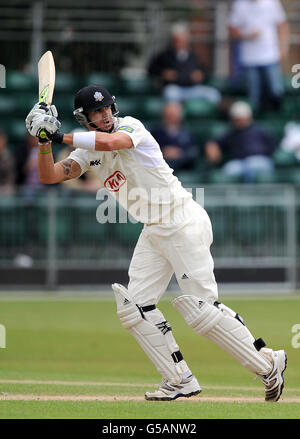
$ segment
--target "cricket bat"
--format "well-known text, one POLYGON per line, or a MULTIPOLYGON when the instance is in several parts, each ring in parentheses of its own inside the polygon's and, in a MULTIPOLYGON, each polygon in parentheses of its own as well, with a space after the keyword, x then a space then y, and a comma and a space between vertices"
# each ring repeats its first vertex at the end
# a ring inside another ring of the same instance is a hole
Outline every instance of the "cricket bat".
MULTIPOLYGON (((43 102, 47 104, 47 105, 51 105, 54 91, 55 83, 55 65, 52 53, 51 51, 48 51, 43 54, 38 63, 38 68, 39 90, 39 102, 43 102)), ((41 130, 40 137, 47 137, 46 132, 41 130)))

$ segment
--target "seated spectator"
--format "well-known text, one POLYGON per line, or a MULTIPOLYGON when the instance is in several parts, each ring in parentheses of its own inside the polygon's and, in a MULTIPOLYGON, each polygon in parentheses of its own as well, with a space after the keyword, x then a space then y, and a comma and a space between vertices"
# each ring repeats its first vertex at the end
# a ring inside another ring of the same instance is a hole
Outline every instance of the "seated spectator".
POLYGON ((204 70, 190 44, 190 34, 188 28, 181 24, 176 24, 172 30, 172 39, 170 47, 153 57, 148 67, 148 71, 149 75, 159 80, 163 88, 163 96, 166 100, 182 102, 189 99, 205 99, 218 104, 221 98, 219 91, 212 87, 207 86, 203 84, 205 76, 204 70))
POLYGON ((250 106, 244 102, 236 102, 230 107, 229 115, 233 126, 229 132, 215 140, 208 141, 205 146, 205 152, 208 162, 212 164, 220 164, 224 158, 228 159, 222 167, 223 172, 229 176, 234 178, 241 179, 247 183, 251 183, 255 181, 256 176, 260 173, 269 173, 273 171, 273 164, 272 155, 276 147, 276 143, 271 135, 253 121, 252 111, 250 106))
POLYGON ((197 146, 195 141, 189 131, 183 127, 182 123, 183 119, 183 112, 182 105, 177 102, 169 102, 165 104, 163 111, 163 120, 161 126, 150 132, 159 144, 163 155, 166 161, 174 171, 190 169, 194 163, 197 156, 197 146))
POLYGON ((14 158, 12 154, 9 149, 7 142, 7 136, 5 132, 1 130, 0 133, 0 190, 1 194, 10 194, 14 191, 15 175, 15 165, 14 158))
POLYGON ((245 0, 233 2, 232 9, 229 20, 229 28, 232 38, 240 42, 239 46, 240 50, 240 61, 246 76, 249 98, 254 109, 258 109, 275 110, 279 109, 284 93, 283 81, 281 69, 281 61, 287 57, 289 46, 289 38, 290 32, 285 12, 281 4, 280 0, 245 0))

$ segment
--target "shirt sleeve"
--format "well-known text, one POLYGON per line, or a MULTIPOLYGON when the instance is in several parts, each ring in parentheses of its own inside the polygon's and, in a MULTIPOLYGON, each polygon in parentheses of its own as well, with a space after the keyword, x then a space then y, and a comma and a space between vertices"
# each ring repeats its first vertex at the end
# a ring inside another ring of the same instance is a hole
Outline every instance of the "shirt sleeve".
POLYGON ((120 124, 116 132, 120 132, 128 135, 132 140, 134 147, 135 148, 136 148, 141 144, 143 144, 149 133, 148 132, 142 123, 138 120, 134 118, 130 117, 125 117, 120 124))
POLYGON ((230 27, 241 27, 243 24, 243 17, 241 5, 237 2, 235 2, 232 6, 230 14, 229 13, 228 23, 230 27))
POLYGON ((284 9, 282 5, 280 0, 273 0, 274 2, 274 6, 272 9, 274 15, 274 19, 277 25, 278 24, 279 24, 286 21, 287 19, 287 17, 284 9))
POLYGON ((75 161, 80 165, 81 169, 81 175, 86 172, 89 168, 89 163, 87 157, 87 151, 79 148, 76 148, 75 150, 71 152, 69 156, 67 158, 75 161))

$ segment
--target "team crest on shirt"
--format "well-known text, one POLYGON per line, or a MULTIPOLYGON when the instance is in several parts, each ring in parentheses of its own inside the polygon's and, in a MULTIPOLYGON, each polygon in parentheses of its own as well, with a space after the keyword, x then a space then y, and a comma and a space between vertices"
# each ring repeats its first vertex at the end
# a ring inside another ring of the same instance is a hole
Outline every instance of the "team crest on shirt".
POLYGON ((118 170, 116 171, 104 181, 104 185, 106 189, 112 192, 118 192, 121 186, 123 186, 126 182, 127 181, 125 176, 124 175, 121 171, 118 170))
POLYGON ((101 101, 100 102, 104 99, 104 97, 101 92, 95 92, 94 97, 95 101, 99 102, 97 101, 101 101))
POLYGON ((131 127, 129 126, 120 126, 118 129, 118 131, 124 131, 130 133, 131 133, 135 130, 131 127))

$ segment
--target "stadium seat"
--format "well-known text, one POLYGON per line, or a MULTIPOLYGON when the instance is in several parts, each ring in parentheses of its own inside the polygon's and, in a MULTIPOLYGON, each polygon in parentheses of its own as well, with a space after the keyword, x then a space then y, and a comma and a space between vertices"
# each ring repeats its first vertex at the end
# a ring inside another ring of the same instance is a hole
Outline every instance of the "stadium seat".
POLYGON ((130 116, 135 117, 139 117, 140 112, 140 108, 143 106, 143 102, 142 98, 135 98, 137 99, 121 96, 123 97, 118 97, 117 102, 120 117, 130 116))
POLYGON ((53 103, 57 107, 58 113, 58 117, 60 120, 60 115, 62 115, 66 117, 73 117, 74 103, 74 94, 72 93, 67 93, 63 94, 54 94, 53 103))
POLYGON ((12 112, 16 109, 16 101, 13 96, 9 96, 5 93, 2 94, 2 90, 1 89, 0 100, 0 113, 1 117, 6 115, 12 112))
POLYGON ((25 116, 24 119, 11 119, 7 125, 6 128, 8 136, 9 142, 17 142, 22 141, 25 137, 27 133, 26 127, 25 124, 25 116))
POLYGON ((295 166, 300 165, 300 161, 298 161, 296 157, 294 152, 286 151, 281 148, 277 148, 273 155, 273 158, 275 166, 279 168, 287 167, 291 167, 295 166))
POLYGON ((13 91, 27 91, 27 90, 37 95, 38 93, 38 80, 37 75, 32 75, 17 71, 9 71, 7 74, 7 78, 6 85, 8 90, 13 91))
POLYGON ((215 104, 206 100, 202 99, 192 99, 185 102, 185 114, 187 119, 190 118, 199 118, 216 117, 218 112, 215 104))
POLYGON ((141 107, 140 109, 141 113, 140 117, 145 119, 152 120, 156 120, 161 118, 162 111, 164 103, 163 99, 159 96, 147 96, 149 97, 145 97, 142 101, 141 107))
POLYGON ((230 80, 226 77, 211 77, 206 81, 206 85, 207 85, 211 86, 215 88, 223 95, 231 94, 232 92, 232 88, 230 82, 230 80))
POLYGON ((60 92, 64 93, 71 92, 75 94, 78 88, 78 82, 76 77, 75 77, 73 73, 60 72, 56 72, 55 87, 55 93, 60 93, 60 92))
POLYGON ((15 114, 17 114, 20 118, 24 118, 24 121, 27 115, 34 105, 38 102, 38 95, 31 92, 18 92, 13 95, 13 96, 15 100, 15 114))
POLYGON ((188 187, 189 187, 192 185, 196 185, 201 182, 201 173, 200 175, 197 171, 191 170, 187 171, 184 171, 178 172, 175 174, 183 185, 183 186, 188 187))
POLYGON ((129 221, 126 223, 116 223, 115 226, 116 236, 119 242, 124 245, 129 246, 135 246, 140 234, 143 227, 143 224, 139 223, 132 223, 129 221))
POLYGON ((152 79, 147 77, 135 78, 129 78, 129 77, 122 80, 121 79, 120 88, 120 94, 125 94, 130 96, 133 97, 136 95, 146 95, 155 94, 156 91, 153 85, 152 79))
POLYGON ((87 75, 85 79, 86 85, 93 84, 101 85, 108 89, 112 95, 117 95, 119 88, 119 84, 120 80, 112 75, 104 72, 94 72, 88 75, 87 75))
POLYGON ((225 173, 220 169, 216 169, 216 170, 211 171, 207 177, 208 182, 212 184, 233 184, 240 183, 241 179, 237 177, 230 176, 225 173))

